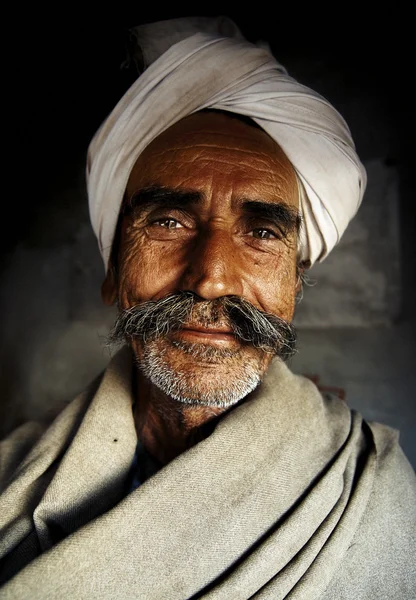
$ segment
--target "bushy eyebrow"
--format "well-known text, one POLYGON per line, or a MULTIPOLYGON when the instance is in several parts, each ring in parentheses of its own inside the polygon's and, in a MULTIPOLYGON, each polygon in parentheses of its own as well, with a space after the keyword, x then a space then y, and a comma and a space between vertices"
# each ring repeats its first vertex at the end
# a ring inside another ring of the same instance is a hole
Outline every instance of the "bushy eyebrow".
POLYGON ((294 232, 299 233, 302 221, 301 215, 297 209, 290 205, 284 202, 269 203, 253 200, 243 200, 241 205, 244 212, 252 217, 260 219, 265 219, 272 222, 278 227, 287 235, 294 232))
POLYGON ((139 210, 140 212, 157 208, 183 208, 188 206, 197 204, 202 202, 204 198, 204 194, 200 192, 174 189, 160 186, 151 186, 139 190, 132 194, 130 198, 126 200, 123 209, 123 214, 129 214, 133 210, 139 210))
MULTIPOLYGON (((161 208, 175 208, 180 209, 199 204, 206 198, 202 192, 176 189, 159 186, 150 186, 139 190, 132 194, 131 197, 126 199, 123 208, 123 214, 128 215, 134 210, 139 212, 161 208)), ((299 232, 302 221, 299 211, 291 205, 281 201, 273 203, 243 198, 240 203, 240 209, 248 216, 252 218, 268 220, 281 229, 285 235, 295 232, 299 232)))

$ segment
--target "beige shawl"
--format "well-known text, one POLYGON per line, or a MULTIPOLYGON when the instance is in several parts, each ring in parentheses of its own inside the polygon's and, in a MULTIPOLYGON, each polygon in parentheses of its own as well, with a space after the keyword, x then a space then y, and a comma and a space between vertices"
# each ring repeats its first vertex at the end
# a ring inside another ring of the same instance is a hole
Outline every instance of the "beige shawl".
POLYGON ((312 382, 292 374, 279 360, 274 361, 262 385, 242 404, 226 414, 209 437, 174 460, 127 497, 123 495, 137 440, 132 416, 131 357, 125 349, 115 356, 104 374, 87 391, 71 403, 44 434, 30 426, 23 427, 1 445, 0 543, 2 599, 197 599, 319 599, 410 599, 416 589, 414 564, 416 491, 414 474, 397 443, 397 435, 387 427, 366 423, 341 401, 322 397, 312 382), (27 455, 27 444, 34 444, 27 455))

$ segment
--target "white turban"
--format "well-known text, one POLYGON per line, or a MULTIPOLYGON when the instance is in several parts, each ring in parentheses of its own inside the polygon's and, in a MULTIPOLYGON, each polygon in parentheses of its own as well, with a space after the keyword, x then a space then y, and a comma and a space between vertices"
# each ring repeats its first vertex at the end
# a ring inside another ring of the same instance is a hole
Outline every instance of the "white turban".
POLYGON ((130 173, 138 157, 153 139, 176 122, 190 114, 205 108, 220 109, 250 117, 280 145, 293 165, 301 182, 300 206, 303 222, 299 246, 299 260, 314 262, 323 260, 338 242, 360 205, 366 184, 366 172, 356 153, 349 129, 342 117, 323 97, 295 81, 268 51, 246 41, 233 23, 224 19, 178 19, 137 28, 138 39, 145 61, 150 64, 119 102, 95 135, 89 147, 87 173, 90 216, 104 262, 107 268, 120 208, 130 173), (203 26, 204 32, 194 33, 203 26))

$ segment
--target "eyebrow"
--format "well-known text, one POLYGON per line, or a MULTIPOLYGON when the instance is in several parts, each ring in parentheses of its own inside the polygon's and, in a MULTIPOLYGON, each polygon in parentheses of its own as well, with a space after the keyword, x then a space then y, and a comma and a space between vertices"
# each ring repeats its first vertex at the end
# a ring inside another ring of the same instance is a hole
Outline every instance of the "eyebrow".
POLYGON ((146 210, 158 208, 184 208, 190 205, 195 205, 202 202, 205 197, 203 193, 195 191, 180 190, 159 186, 151 186, 136 191, 126 202, 124 208, 124 214, 128 214, 132 211, 138 209, 142 212, 146 210))
POLYGON ((280 228, 285 235, 287 235, 294 232, 299 233, 302 222, 302 218, 298 210, 290 205, 284 202, 268 203, 260 201, 244 199, 242 202, 242 207, 244 211, 252 217, 260 219, 265 219, 270 221, 280 228))
MULTIPOLYGON (((123 209, 123 214, 129 214, 134 210, 144 211, 159 208, 174 208, 181 209, 200 204, 205 198, 203 192, 174 189, 162 186, 150 186, 139 190, 132 194, 130 198, 126 200, 123 209)), ((242 211, 252 218, 265 219, 272 222, 281 229, 285 235, 295 232, 298 234, 302 223, 302 217, 297 209, 285 202, 280 201, 275 203, 243 198, 240 204, 242 211)))

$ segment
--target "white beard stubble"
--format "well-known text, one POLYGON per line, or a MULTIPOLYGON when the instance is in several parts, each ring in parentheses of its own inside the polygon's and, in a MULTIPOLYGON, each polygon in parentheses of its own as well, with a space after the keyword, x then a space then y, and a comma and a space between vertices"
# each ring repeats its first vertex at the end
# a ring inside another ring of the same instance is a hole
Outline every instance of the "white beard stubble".
POLYGON ((217 349, 205 344, 196 344, 181 342, 171 342, 165 338, 147 342, 143 350, 142 356, 138 363, 141 370, 146 377, 163 392, 177 401, 188 405, 227 408, 233 406, 254 390, 260 383, 264 370, 264 364, 258 350, 245 351, 241 349, 234 351, 217 349))

